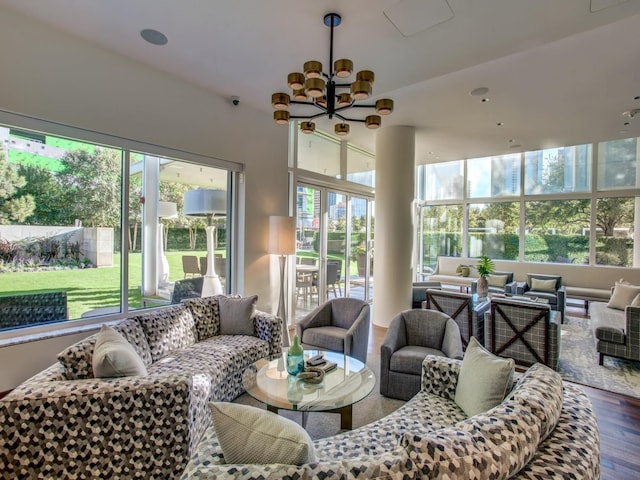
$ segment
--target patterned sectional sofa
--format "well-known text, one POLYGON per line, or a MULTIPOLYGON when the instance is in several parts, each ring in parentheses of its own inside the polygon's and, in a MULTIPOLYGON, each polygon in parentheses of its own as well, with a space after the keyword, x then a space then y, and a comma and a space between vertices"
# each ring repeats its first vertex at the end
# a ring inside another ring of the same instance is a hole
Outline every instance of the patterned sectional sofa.
MULTIPOLYGON (((58 362, 20 385, 0 401, 2 432, 0 439, 0 468, 3 478, 61 478, 74 479, 97 478, 144 478, 169 479, 179 477, 195 447, 210 423, 209 401, 230 401, 243 392, 241 373, 248 365, 261 358, 281 351, 281 319, 256 310, 253 316, 254 335, 221 335, 220 296, 185 300, 179 305, 166 307, 129 318, 114 326, 130 343, 145 363, 149 375, 114 378, 93 378, 92 356, 97 334, 90 336, 68 348, 58 356, 58 362)), ((247 325, 251 329, 250 316, 247 325)))
POLYGON ((393 413, 371 424, 358 429, 314 442, 318 462, 299 466, 277 464, 265 465, 226 465, 213 427, 208 427, 181 479, 255 479, 268 480, 284 478, 317 479, 373 478, 404 479, 422 478, 455 480, 480 479, 597 479, 600 475, 599 438, 595 416, 589 399, 583 391, 570 384, 564 384, 557 373, 540 363, 530 367, 519 379, 504 401, 489 411, 468 418, 454 401, 461 361, 428 355, 423 364, 422 389, 415 397, 393 413))

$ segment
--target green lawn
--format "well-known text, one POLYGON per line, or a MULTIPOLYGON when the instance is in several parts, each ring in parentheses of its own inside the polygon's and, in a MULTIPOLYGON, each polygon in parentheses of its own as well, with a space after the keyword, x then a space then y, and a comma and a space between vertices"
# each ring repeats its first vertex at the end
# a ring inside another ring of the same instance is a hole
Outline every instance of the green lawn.
MULTIPOLYGON (((86 311, 98 308, 118 306, 120 298, 120 254, 114 254, 114 267, 48 271, 22 272, 10 272, 0 273, 0 295, 6 295, 65 290, 68 296, 69 319, 79 318, 86 311)), ((130 253, 129 258, 129 290, 128 295, 130 307, 141 307, 141 295, 140 290, 142 271, 142 259, 140 253, 130 253)), ((169 264, 170 274, 170 282, 183 278, 182 267, 182 254, 204 256, 204 251, 171 251, 166 253, 169 264)))

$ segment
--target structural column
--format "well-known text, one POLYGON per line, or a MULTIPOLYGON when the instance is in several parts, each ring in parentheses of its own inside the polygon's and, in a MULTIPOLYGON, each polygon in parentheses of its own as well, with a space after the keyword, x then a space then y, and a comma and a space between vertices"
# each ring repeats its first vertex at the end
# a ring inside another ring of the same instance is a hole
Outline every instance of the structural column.
POLYGON ((403 126, 382 127, 377 133, 376 140, 375 226, 374 277, 373 324, 387 328, 393 317, 401 311, 411 308, 413 269, 413 203, 415 195, 415 132, 413 127, 403 126))
POLYGON ((143 296, 155 296, 158 292, 158 274, 157 261, 159 240, 158 215, 159 187, 159 158, 151 156, 145 156, 143 176, 143 194, 144 200, 142 220, 143 222, 142 243, 142 274, 143 296))

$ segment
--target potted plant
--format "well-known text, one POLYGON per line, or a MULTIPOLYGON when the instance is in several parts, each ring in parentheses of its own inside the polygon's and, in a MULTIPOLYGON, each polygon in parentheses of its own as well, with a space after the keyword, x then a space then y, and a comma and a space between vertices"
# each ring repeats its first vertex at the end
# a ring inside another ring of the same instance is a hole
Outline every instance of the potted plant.
POLYGON ((495 272, 495 264, 488 256, 484 255, 479 258, 476 268, 478 272, 479 278, 477 282, 477 291, 479 297, 486 297, 488 294, 488 276, 495 272))

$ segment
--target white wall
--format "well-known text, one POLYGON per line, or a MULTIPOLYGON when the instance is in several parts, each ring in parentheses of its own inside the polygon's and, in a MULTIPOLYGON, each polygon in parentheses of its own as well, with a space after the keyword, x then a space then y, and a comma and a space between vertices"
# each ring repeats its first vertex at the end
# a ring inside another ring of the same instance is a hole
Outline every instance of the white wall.
MULTIPOLYGON (((244 164, 246 198, 241 256, 244 263, 244 284, 238 288, 244 294, 259 294, 258 308, 272 312, 276 309, 278 272, 272 268, 270 259, 266 252, 268 215, 287 213, 287 130, 272 121, 271 115, 242 105, 235 108, 227 98, 215 95, 198 87, 105 51, 6 9, 0 8, 0 48, 3 66, 0 84, 0 109, 90 130, 196 153, 244 164)), ((18 378, 25 378, 40 370, 43 364, 53 363, 61 346, 58 340, 54 342, 40 341, 35 349, 30 345, 0 348, 0 391, 10 389, 18 378), (12 381, 7 383, 4 369, 11 365, 12 381)))

